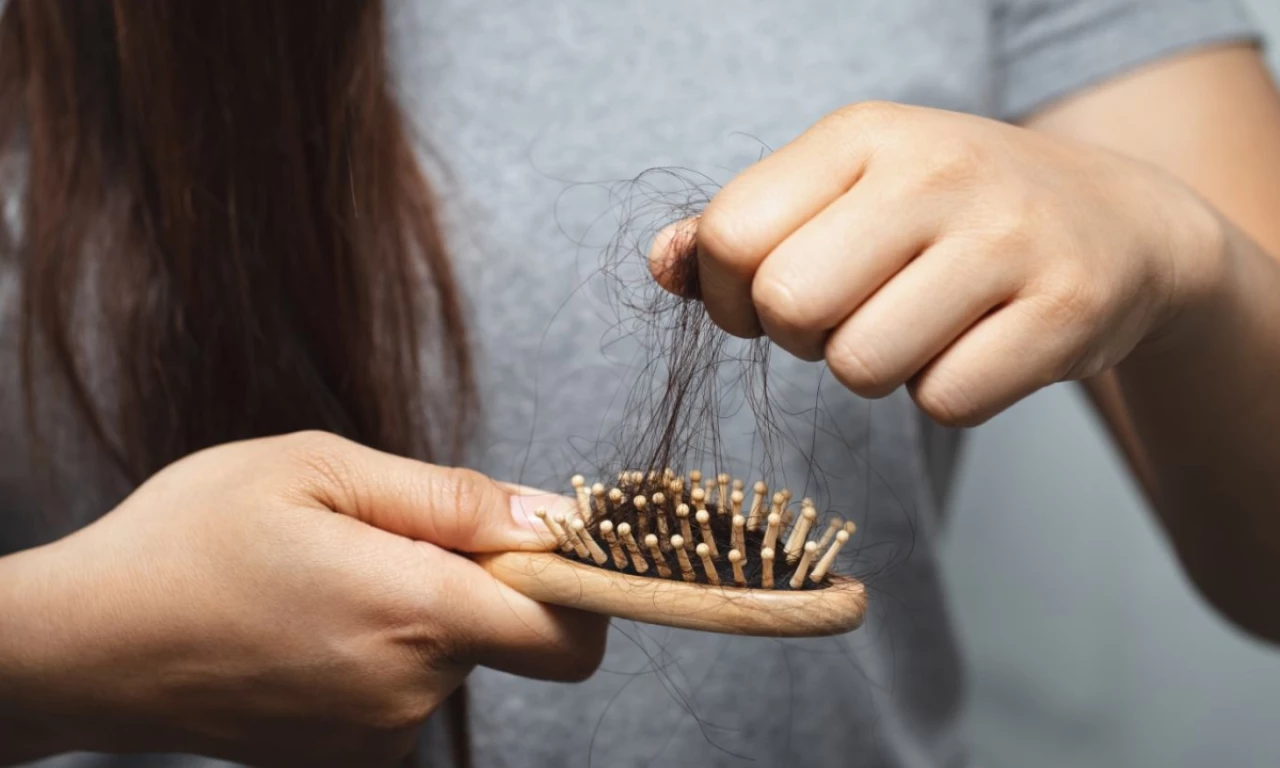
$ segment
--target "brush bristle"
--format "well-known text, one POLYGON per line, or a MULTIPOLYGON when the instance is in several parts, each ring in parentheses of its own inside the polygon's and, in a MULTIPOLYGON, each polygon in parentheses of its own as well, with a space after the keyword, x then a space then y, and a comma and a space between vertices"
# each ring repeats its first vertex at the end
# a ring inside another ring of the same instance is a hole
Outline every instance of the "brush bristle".
POLYGON ((816 526, 817 508, 811 498, 802 499, 797 513, 790 508, 791 493, 784 487, 769 497, 768 484, 760 480, 751 486, 755 496, 748 511, 743 509, 745 482, 722 472, 707 479, 704 487, 702 473, 695 469, 686 475, 667 469, 660 472, 625 470, 618 474, 618 485, 607 491, 603 483, 588 484, 581 474, 571 478, 577 510, 570 520, 561 521, 537 515, 561 541, 561 555, 604 569, 647 577, 678 580, 712 586, 802 590, 828 587, 834 559, 855 528, 832 515, 828 526, 816 526))

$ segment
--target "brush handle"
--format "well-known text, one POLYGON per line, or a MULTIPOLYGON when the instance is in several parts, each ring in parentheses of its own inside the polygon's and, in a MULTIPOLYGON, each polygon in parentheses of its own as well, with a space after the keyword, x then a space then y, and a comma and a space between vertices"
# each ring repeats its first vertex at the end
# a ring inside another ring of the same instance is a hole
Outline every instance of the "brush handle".
POLYGON ((830 576, 830 585, 821 589, 790 591, 719 586, 624 574, 574 562, 552 552, 510 552, 498 554, 473 555, 473 559, 501 582, 537 601, 653 624, 720 633, 770 637, 805 637, 843 634, 861 626, 868 602, 862 582, 848 577, 830 576))

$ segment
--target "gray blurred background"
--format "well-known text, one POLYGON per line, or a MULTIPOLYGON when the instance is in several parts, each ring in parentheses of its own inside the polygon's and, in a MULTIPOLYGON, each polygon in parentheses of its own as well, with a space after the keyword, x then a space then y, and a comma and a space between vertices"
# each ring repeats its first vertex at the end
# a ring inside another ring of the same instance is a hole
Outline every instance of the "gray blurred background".
MULTIPOLYGON (((970 721, 978 765, 984 768, 1223 768, 1280 766, 1280 653, 1244 637, 1218 619, 1193 592, 1083 396, 1071 385, 1059 385, 1040 393, 969 434, 951 500, 944 554, 957 621, 972 664, 970 721)), ((1272 70, 1280 74, 1280 0, 1245 0, 1269 33, 1272 70)))

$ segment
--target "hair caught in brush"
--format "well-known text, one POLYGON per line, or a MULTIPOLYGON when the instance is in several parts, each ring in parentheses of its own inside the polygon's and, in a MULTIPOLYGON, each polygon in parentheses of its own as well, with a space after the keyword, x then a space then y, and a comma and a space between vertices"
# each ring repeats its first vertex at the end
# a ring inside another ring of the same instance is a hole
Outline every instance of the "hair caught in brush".
POLYGON ((622 225, 605 252, 600 268, 604 297, 617 317, 609 344, 625 340, 637 363, 619 420, 599 444, 591 482, 581 475, 572 478, 579 511, 573 518, 543 519, 560 540, 564 556, 624 574, 704 584, 782 590, 825 589, 837 554, 856 528, 852 523, 820 511, 820 501, 796 498, 773 477, 783 450, 804 450, 798 441, 784 433, 769 387, 770 343, 767 339, 744 340, 732 337, 713 322, 703 306, 692 227, 676 228, 669 262, 653 265, 646 259, 653 234, 670 224, 695 218, 713 195, 715 183, 687 171, 657 168, 628 183, 619 202, 622 225), (728 455, 721 439, 722 423, 745 409, 750 418, 754 462, 728 455), (672 199, 670 183, 683 190, 682 198, 672 199))

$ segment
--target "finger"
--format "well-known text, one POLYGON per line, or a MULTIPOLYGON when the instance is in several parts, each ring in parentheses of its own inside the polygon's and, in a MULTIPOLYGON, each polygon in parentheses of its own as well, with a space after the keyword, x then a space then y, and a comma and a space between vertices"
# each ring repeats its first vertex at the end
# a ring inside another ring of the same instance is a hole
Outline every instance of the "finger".
POLYGON ((976 426, 1030 394, 1061 379, 1079 342, 1074 334, 1047 325, 1032 301, 1017 300, 980 321, 924 369, 910 385, 913 397, 922 410, 942 424, 953 426, 976 426))
POLYGON ((678 296, 693 299, 700 298, 699 279, 696 260, 696 239, 697 217, 681 220, 664 227, 655 237, 650 249, 648 262, 651 274, 661 287, 678 296))
POLYGON ((751 286, 752 302, 768 338, 794 355, 807 360, 822 360, 827 334, 849 316, 863 302, 926 247, 937 234, 945 206, 907 197, 895 184, 879 183, 874 170, 838 199, 783 240, 760 265, 751 286))
POLYGON ((929 248, 885 283, 831 334, 825 345, 825 357, 834 376, 849 389, 865 397, 882 397, 908 381, 975 323, 1015 294, 1021 282, 1021 260, 987 258, 976 242, 950 238, 929 248))
POLYGON ((789 144, 737 176, 714 197, 698 221, 696 231, 699 282, 703 300, 712 319, 729 333, 742 337, 760 336, 761 328, 751 301, 751 284, 758 266, 785 238, 851 188, 859 178, 873 146, 874 128, 879 121, 852 119, 853 111, 844 111, 823 120, 789 144))
POLYGON ((442 602, 427 613, 437 622, 446 617, 455 626, 449 637, 453 657, 465 663, 482 665, 521 676, 558 681, 578 681, 586 678, 598 667, 604 651, 608 620, 600 615, 539 603, 502 584, 473 562, 454 556, 446 556, 447 566, 432 569, 437 593, 442 602))
POLYGON ((574 501, 559 495, 536 492, 512 493, 512 489, 479 473, 464 469, 442 467, 381 452, 326 433, 304 433, 280 439, 291 442, 289 454, 309 469, 306 491, 327 507, 387 531, 452 550, 471 552, 487 552, 554 548, 554 537, 532 513, 535 508, 547 508, 550 514, 573 512, 574 501))

